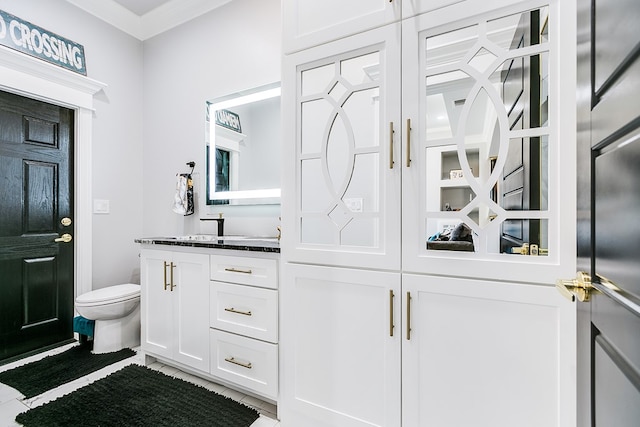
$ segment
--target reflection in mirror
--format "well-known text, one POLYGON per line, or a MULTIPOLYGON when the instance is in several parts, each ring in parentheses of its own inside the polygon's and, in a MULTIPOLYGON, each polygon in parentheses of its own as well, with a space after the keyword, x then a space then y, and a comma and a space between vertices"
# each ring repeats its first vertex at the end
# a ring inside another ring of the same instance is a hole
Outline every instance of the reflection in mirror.
POLYGON ((424 145, 426 164, 427 249, 517 254, 525 253, 524 248, 536 248, 526 254, 548 255, 548 189, 549 150, 548 107, 549 97, 548 8, 544 7, 430 37, 425 40, 425 68, 424 77, 426 98, 423 105, 426 125, 424 145), (462 233, 466 243, 455 243, 462 233), (527 47, 525 56, 521 53, 527 47))
POLYGON ((218 98, 207 103, 206 186, 207 205, 275 204, 279 203, 280 191, 280 153, 281 141, 280 118, 280 83, 268 85, 218 98))

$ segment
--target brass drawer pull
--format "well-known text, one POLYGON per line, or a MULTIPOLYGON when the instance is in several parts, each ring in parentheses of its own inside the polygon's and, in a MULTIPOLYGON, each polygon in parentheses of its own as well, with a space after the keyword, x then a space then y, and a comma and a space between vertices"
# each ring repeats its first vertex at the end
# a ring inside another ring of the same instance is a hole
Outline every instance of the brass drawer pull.
POLYGON ((228 312, 244 315, 248 316, 252 316, 252 312, 250 311, 244 312, 246 311, 241 311, 237 310, 232 307, 230 308, 225 308, 224 310, 228 312))
POLYGON ((229 272, 238 273, 248 274, 252 274, 252 270, 250 269, 246 270, 233 268, 225 268, 225 271, 229 272))
POLYGON ((249 361, 249 363, 244 363, 236 361, 234 357, 229 357, 231 358, 226 358, 224 359, 225 361, 248 369, 252 369, 252 365, 249 361))

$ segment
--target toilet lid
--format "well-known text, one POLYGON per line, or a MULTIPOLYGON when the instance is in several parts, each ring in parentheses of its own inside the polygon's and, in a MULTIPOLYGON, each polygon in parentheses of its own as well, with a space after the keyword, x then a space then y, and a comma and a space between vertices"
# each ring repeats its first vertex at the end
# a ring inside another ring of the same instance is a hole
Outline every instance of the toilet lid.
POLYGON ((140 293, 140 285, 136 284, 122 284, 120 285, 110 286, 85 293, 77 297, 76 302, 82 304, 89 304, 110 301, 132 299, 130 298, 138 297, 140 293))

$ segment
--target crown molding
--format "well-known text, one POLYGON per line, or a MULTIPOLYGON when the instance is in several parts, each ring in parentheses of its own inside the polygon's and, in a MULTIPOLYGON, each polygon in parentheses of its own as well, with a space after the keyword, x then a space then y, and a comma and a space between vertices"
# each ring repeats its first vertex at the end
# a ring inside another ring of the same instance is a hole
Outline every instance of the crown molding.
POLYGON ((67 0, 68 2, 142 41, 159 34, 228 3, 233 0, 172 0, 140 17, 113 0, 67 0))

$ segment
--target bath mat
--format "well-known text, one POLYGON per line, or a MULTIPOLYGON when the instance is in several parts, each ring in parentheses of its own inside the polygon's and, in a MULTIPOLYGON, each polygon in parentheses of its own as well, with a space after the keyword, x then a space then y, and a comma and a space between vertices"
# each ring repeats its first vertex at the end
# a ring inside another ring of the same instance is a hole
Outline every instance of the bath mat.
POLYGON ((218 427, 249 427, 259 416, 257 411, 231 399, 180 379, 174 378, 146 367, 134 364, 126 367, 60 398, 16 416, 16 422, 28 427, 81 426, 85 427, 138 426, 158 426, 187 427, 199 426, 218 427))
POLYGON ((29 398, 98 370, 111 364, 135 355, 134 351, 130 349, 123 349, 116 352, 101 354, 91 354, 90 345, 85 344, 72 347, 64 352, 0 373, 0 382, 16 389, 29 398))

